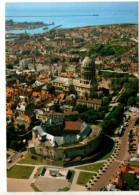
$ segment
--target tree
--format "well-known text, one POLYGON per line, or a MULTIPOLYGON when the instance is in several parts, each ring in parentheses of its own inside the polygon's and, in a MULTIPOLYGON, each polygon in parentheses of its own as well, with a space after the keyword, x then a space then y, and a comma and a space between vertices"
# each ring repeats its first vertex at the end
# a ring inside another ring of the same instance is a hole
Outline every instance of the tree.
POLYGON ((109 89, 107 89, 103 87, 101 89, 103 92, 104 96, 108 96, 109 94, 109 89))
POLYGON ((103 95, 103 92, 101 92, 98 94, 98 98, 101 99, 102 99, 103 95))
POLYGON ((88 93, 86 91, 85 96, 87 100, 88 98, 88 93))
POLYGON ((17 150, 17 141, 15 140, 11 140, 10 147, 11 148, 15 150, 17 150))
POLYGON ((129 146, 129 150, 132 151, 133 149, 133 145, 131 143, 129 146))
POLYGON ((14 64, 18 64, 19 62, 19 60, 15 60, 14 63, 14 64))
POLYGON ((77 114, 71 114, 73 115, 69 115, 66 119, 69 121, 77 121, 79 117, 79 115, 77 114))
POLYGON ((139 124, 139 117, 138 117, 135 123, 135 125, 139 124))
POLYGON ((25 130, 25 126, 26 125, 22 124, 20 125, 19 126, 20 131, 21 130, 25 130))
POLYGON ((77 95, 77 91, 76 91, 74 86, 72 84, 70 87, 70 93, 73 94, 77 95))
POLYGON ((62 111, 59 104, 55 104, 52 106, 52 110, 54 110, 56 112, 62 112, 62 111))
POLYGON ((16 138, 15 128, 13 124, 14 123, 10 123, 7 127, 6 132, 7 143, 7 147, 10 147, 11 145, 11 140, 17 139, 16 138))
POLYGON ((72 63, 73 62, 77 62, 78 63, 79 62, 79 58, 70 58, 70 62, 72 63))
POLYGON ((91 92, 90 94, 90 98, 98 98, 98 96, 97 92, 91 92))
POLYGON ((132 97, 134 96, 130 97, 129 97, 127 102, 127 106, 131 106, 136 105, 136 97, 132 97))
POLYGON ((102 106, 108 106, 109 102, 109 99, 107 98, 105 98, 102 103, 102 106))
POLYGON ((43 122, 39 119, 34 122, 34 126, 38 126, 43 122))
POLYGON ((6 67, 8 69, 13 69, 13 64, 7 64, 6 67))
POLYGON ((111 136, 114 134, 116 127, 120 124, 121 124, 123 116, 123 114, 124 110, 123 105, 120 105, 114 109, 103 121, 102 124, 103 132, 111 136))
POLYGON ((84 105, 80 104, 78 104, 74 106, 73 109, 75 111, 79 111, 77 112, 82 113, 86 111, 87 111, 87 107, 84 103, 84 105))
POLYGON ((56 57, 51 59, 51 63, 56 63, 61 60, 59 59, 61 58, 56 57))
POLYGON ((22 53, 24 55, 30 55, 31 50, 29 49, 25 49, 27 50, 23 50, 22 53))
POLYGON ((130 106, 130 104, 133 105, 135 104, 136 106, 136 101, 135 97, 137 96, 138 88, 138 81, 137 79, 133 79, 130 83, 126 84, 125 87, 126 89, 125 90, 121 95, 119 99, 119 102, 125 105, 129 104, 130 106), (129 97, 128 99, 126 98, 129 97))
POLYGON ((36 80, 35 78, 31 78, 26 81, 28 85, 32 85, 36 80))
POLYGON ((50 83, 48 84, 47 85, 47 91, 51 94, 55 94, 55 87, 50 83))

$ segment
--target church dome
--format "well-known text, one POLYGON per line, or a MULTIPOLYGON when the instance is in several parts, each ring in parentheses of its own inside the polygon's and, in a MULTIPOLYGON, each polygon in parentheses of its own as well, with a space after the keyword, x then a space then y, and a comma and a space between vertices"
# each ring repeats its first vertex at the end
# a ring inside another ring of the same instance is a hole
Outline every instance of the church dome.
POLYGON ((90 57, 86 56, 82 63, 82 67, 94 66, 92 65, 94 65, 94 62, 90 57))

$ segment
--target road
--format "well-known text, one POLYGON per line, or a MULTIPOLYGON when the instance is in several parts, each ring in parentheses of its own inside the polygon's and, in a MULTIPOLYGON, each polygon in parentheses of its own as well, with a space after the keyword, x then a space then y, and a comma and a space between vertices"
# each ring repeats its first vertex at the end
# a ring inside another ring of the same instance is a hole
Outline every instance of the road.
POLYGON ((20 159, 20 155, 23 154, 24 155, 28 152, 27 151, 20 153, 18 152, 11 158, 12 162, 10 163, 7 162, 7 167, 8 171, 12 166, 14 166, 19 159, 20 159))
POLYGON ((117 156, 117 157, 108 167, 106 171, 107 172, 102 173, 102 174, 99 179, 97 179, 93 186, 91 184, 90 189, 92 191, 99 191, 109 183, 118 173, 119 172, 122 165, 124 161, 128 159, 130 156, 128 152, 128 133, 131 127, 132 129, 135 123, 136 119, 131 119, 131 122, 130 122, 128 127, 126 127, 124 134, 121 139, 121 147, 118 155, 117 156))

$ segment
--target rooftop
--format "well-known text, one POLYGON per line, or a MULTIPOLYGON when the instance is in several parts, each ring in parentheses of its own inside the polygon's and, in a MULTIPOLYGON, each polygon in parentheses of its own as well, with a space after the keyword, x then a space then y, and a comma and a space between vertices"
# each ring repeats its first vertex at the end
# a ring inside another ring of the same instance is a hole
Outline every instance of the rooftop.
POLYGON ((81 131, 81 126, 82 122, 76 121, 77 122, 69 121, 65 121, 65 126, 64 130, 77 130, 81 131))

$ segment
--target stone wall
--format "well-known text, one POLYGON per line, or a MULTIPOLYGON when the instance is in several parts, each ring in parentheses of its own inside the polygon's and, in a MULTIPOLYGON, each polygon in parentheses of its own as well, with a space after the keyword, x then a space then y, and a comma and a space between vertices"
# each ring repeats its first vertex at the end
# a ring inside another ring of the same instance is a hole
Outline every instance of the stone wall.
POLYGON ((35 146, 35 150, 37 154, 42 155, 47 158, 58 160, 63 160, 68 158, 72 159, 78 156, 83 157, 84 157, 93 153, 99 148, 102 139, 102 135, 101 133, 100 137, 93 140, 93 139, 88 141, 86 144, 77 144, 69 146, 60 147, 54 148, 56 147, 47 146, 43 143, 41 143, 37 146, 35 146))

